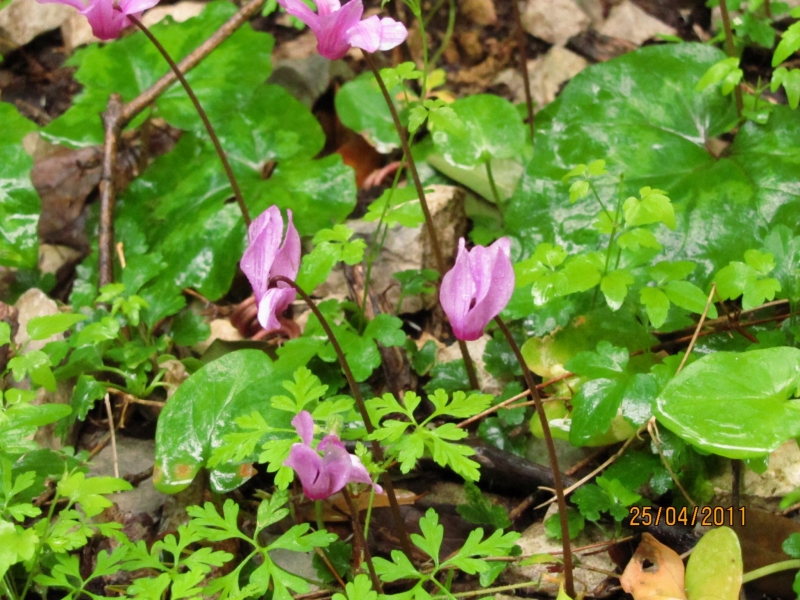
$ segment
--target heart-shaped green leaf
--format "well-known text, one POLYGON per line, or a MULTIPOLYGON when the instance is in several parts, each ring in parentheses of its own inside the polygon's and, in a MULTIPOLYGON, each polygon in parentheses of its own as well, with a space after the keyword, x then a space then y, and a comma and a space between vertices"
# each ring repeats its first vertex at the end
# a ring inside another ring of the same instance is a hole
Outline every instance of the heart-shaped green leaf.
MULTIPOLYGON (((291 431, 291 413, 272 408, 270 401, 273 396, 285 393, 282 383, 284 379, 291 379, 291 374, 279 371, 265 353, 255 350, 240 350, 225 355, 201 368, 182 384, 168 401, 159 418, 156 434, 156 474, 153 482, 162 492, 175 493, 189 485, 199 470, 207 464, 213 450, 221 444, 224 435, 239 430, 233 420, 256 411, 273 427, 284 427, 291 431)), ((250 476, 250 470, 241 464, 220 464, 210 470, 210 482, 215 491, 226 492, 236 488, 250 476)))
POLYGON ((731 458, 749 458, 761 456, 774 450, 784 442, 800 435, 800 401, 794 398, 800 384, 800 350, 789 347, 778 347, 741 353, 719 352, 706 356, 691 364, 670 381, 656 401, 656 415, 660 422, 683 439, 704 450, 731 458))

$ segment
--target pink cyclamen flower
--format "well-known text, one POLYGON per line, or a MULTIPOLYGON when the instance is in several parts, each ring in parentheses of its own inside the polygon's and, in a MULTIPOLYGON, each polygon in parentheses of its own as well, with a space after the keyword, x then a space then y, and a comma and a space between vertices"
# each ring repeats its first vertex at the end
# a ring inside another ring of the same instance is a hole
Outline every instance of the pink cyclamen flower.
POLYGON ((366 468, 358 457, 347 452, 337 435, 326 435, 315 449, 310 446, 313 439, 314 423, 311 414, 302 410, 291 422, 303 442, 293 444, 288 457, 283 464, 293 469, 297 474, 302 485, 304 494, 310 499, 315 500, 325 499, 339 491, 348 483, 361 483, 372 485, 377 493, 383 493, 382 488, 373 482, 366 468))
POLYGON ((71 6, 75 8, 86 17, 92 29, 94 35, 101 40, 110 40, 118 37, 121 31, 132 24, 128 16, 133 16, 139 20, 143 11, 155 6, 159 0, 103 0, 89 0, 88 5, 81 0, 36 0, 41 4, 56 3, 71 6))
POLYGON ((406 39, 408 32, 403 24, 390 18, 381 19, 376 15, 362 21, 363 7, 362 0, 352 0, 342 7, 339 0, 316 0, 318 14, 313 12, 302 0, 278 0, 279 4, 291 15, 296 17, 306 24, 318 38, 318 53, 329 60, 341 59, 352 46, 357 47, 369 52, 392 49, 400 44, 406 39))
POLYGON ((449 319, 455 335, 458 339, 468 341, 477 339, 482 335, 486 325, 504 309, 511 297, 515 283, 514 271, 510 259, 510 242, 508 238, 500 238, 488 247, 476 246, 471 250, 465 250, 465 241, 462 237, 459 242, 458 253, 454 267, 443 276, 440 291, 440 302, 449 319))
POLYGON ((275 331, 281 328, 277 316, 285 311, 296 298, 296 291, 286 283, 280 282, 270 288, 270 278, 280 275, 295 280, 300 266, 301 248, 299 235, 293 224, 291 210, 287 210, 288 223, 285 238, 281 244, 284 229, 282 216, 278 207, 273 205, 250 224, 248 232, 248 246, 243 255, 240 266, 252 285, 258 307, 258 322, 268 331, 275 331))

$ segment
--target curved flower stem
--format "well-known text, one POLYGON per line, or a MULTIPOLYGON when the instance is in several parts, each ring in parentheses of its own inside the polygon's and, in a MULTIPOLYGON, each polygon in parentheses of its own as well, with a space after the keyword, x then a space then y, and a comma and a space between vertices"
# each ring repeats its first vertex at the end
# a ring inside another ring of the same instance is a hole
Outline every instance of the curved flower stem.
POLYGON ((495 320, 506 338, 521 368, 539 416, 549 456, 557 500, 562 537, 563 558, 565 579, 565 591, 571 598, 575 597, 573 577, 573 569, 566 504, 563 483, 553 440, 538 389, 533 380, 533 376, 522 355, 519 347, 502 319, 498 316, 495 320))
POLYGON ((346 486, 342 489, 342 493, 347 503, 351 518, 354 535, 362 549, 364 560, 367 564, 368 569, 373 585, 373 589, 383 595, 383 589, 374 567, 371 554, 368 547, 366 539, 361 528, 359 508, 357 507, 350 494, 346 486))
POLYGON ((214 129, 209 120, 207 115, 182 72, 163 46, 147 27, 136 17, 129 15, 128 17, 147 37, 165 59, 185 90, 202 121, 220 159, 229 181, 246 226, 250 224, 251 220, 239 186, 225 152, 222 147, 214 129))
MULTIPOLYGON (((375 430, 368 413, 358 385, 355 380, 344 353, 327 321, 310 296, 292 280, 286 277, 278 275, 270 278, 269 285, 279 282, 283 282, 295 289, 321 324, 333 347, 364 422, 366 429, 369 435, 375 430)), ((383 486, 386 490, 399 536, 400 543, 403 551, 408 557, 412 556, 410 540, 402 518, 391 478, 388 471, 383 473, 382 480, 383 486)), ((380 444, 372 439, 371 444, 372 452, 377 462, 384 463, 384 457, 380 444)))
MULTIPOLYGON (((400 121, 399 116, 389 93, 372 56, 364 50, 363 54, 367 63, 374 75, 386 102, 392 117, 418 195, 425 219, 427 231, 430 238, 440 278, 444 275, 447 270, 438 237, 432 217, 413 157, 411 153, 406 132, 400 121)), ((460 340, 458 344, 464 361, 471 387, 476 390, 480 389, 474 364, 470 356, 466 344, 460 340)))

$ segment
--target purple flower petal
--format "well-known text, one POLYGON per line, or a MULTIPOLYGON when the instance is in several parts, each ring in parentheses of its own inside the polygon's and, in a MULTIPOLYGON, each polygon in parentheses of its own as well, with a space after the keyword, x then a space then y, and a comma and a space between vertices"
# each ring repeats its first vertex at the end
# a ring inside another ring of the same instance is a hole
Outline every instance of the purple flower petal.
MULTIPOLYGON (((287 225, 286 236, 283 243, 280 247, 275 255, 274 261, 270 273, 270 277, 281 275, 293 280, 299 271, 301 259, 301 244, 300 237, 293 223, 291 210, 287 209, 287 225)), ((283 282, 278 285, 288 285, 283 282)), ((282 219, 281 221, 281 230, 282 228, 282 219)))
POLYGON ((304 495, 313 500, 324 499, 339 491, 348 483, 362 483, 372 485, 378 493, 383 493, 382 488, 373 482, 359 458, 348 453, 338 436, 331 434, 325 436, 318 445, 316 450, 311 448, 314 426, 313 418, 308 411, 302 411, 290 421, 302 440, 302 444, 293 444, 288 457, 283 464, 293 469, 297 474, 303 487, 304 495), (320 450, 324 452, 323 457, 319 455, 320 450))
POLYGON ((510 241, 506 238, 499 239, 488 248, 477 246, 470 251, 465 250, 465 243, 463 237, 459 242, 459 247, 455 266, 443 277, 440 292, 440 302, 451 323, 455 335, 458 339, 469 341, 477 339, 482 335, 486 325, 500 313, 509 301, 514 289, 514 274, 510 259, 510 241))
POLYGON ((380 19, 375 15, 354 25, 347 33, 347 42, 352 46, 360 48, 368 52, 374 52, 378 50, 389 50, 399 45, 407 38, 408 32, 403 24, 389 18, 380 19))
POLYGON ((440 302, 449 319, 455 335, 459 339, 477 339, 475 338, 465 337, 467 324, 466 320, 475 292, 475 284, 470 273, 469 254, 465 247, 465 242, 462 237, 459 241, 458 253, 454 267, 443 276, 440 291, 440 302))
POLYGON ((249 225, 248 236, 249 244, 243 255, 240 266, 252 285, 258 306, 258 321, 268 331, 275 331, 281 328, 277 316, 285 311, 296 298, 296 291, 286 283, 280 282, 270 288, 270 278, 280 275, 292 280, 296 277, 300 266, 301 252, 300 236, 293 224, 291 211, 287 211, 288 223, 285 237, 282 243, 283 231, 283 219, 277 206, 271 206, 249 225))
POLYGON ((258 320, 261 326, 268 332, 278 331, 282 327, 277 317, 290 307, 296 298, 296 291, 292 288, 287 287, 281 288, 275 288, 268 289, 258 304, 258 320))
POLYGON ((313 30, 315 30, 318 25, 319 17, 301 0, 278 0, 278 3, 291 15, 299 19, 313 30))
POLYGON ((322 460, 324 470, 328 477, 328 493, 323 497, 327 497, 341 490, 347 483, 351 481, 351 456, 343 446, 329 445, 324 452, 322 460))
POLYGON ((159 0, 121 0, 119 3, 119 10, 126 15, 135 15, 153 7, 158 4, 159 0))
POLYGON ((329 496, 330 480, 323 468, 323 459, 315 450, 304 444, 294 444, 290 450, 289 456, 283 464, 293 469, 300 480, 305 495, 312 500, 320 500, 329 496))
POLYGON ((132 23, 114 5, 114 0, 92 0, 87 8, 80 12, 87 18, 94 35, 101 40, 109 40, 114 39, 119 36, 120 31, 132 23))
POLYGON ((350 47, 347 38, 348 31, 358 24, 363 13, 363 7, 362 0, 351 0, 340 9, 332 13, 319 16, 319 24, 316 30, 312 27, 318 39, 318 51, 320 55, 331 60, 336 60, 344 57, 350 47))
POLYGON ((306 446, 310 446, 313 439, 314 425, 312 415, 307 411, 301 411, 292 419, 291 423, 295 428, 300 438, 306 446))
POLYGON ((86 5, 80 0, 37 0, 38 3, 43 4, 60 4, 70 6, 82 12, 86 9, 86 5))
POLYGON ((316 0, 316 5, 320 16, 328 15, 341 9, 341 4, 339 0, 316 0))
POLYGON ((283 227, 283 221, 277 206, 271 206, 249 225, 248 236, 249 243, 240 263, 242 270, 248 278, 254 291, 257 302, 260 302, 267 290, 270 276, 270 270, 280 243, 283 227))
POLYGON ((354 455, 350 455, 351 466, 349 482, 360 483, 371 485, 375 490, 376 493, 381 494, 383 493, 383 488, 372 480, 366 468, 363 464, 358 456, 354 455))

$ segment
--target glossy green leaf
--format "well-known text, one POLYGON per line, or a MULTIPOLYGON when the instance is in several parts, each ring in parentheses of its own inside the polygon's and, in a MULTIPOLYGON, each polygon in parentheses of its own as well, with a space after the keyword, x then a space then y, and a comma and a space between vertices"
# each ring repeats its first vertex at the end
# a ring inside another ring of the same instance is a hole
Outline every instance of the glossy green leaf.
POLYGON ((792 23, 783 34, 780 42, 773 55, 772 66, 776 67, 786 60, 800 48, 800 23, 792 23))
POLYGON ((691 364, 670 381, 656 401, 656 414, 660 422, 680 437, 703 450, 731 458, 752 458, 771 452, 787 440, 800 435, 800 402, 794 398, 800 383, 800 349, 781 347, 739 353, 719 352, 706 356, 691 364))
MULTIPOLYGON (((335 98, 335 106, 338 117, 345 126, 360 134, 381 153, 386 154, 400 146, 400 139, 395 128, 390 111, 373 75, 365 74, 360 77, 346 83, 340 88, 335 98)), ((399 86, 391 89, 396 98, 403 95, 399 86)))
POLYGON ((688 600, 738 600, 742 585, 743 563, 739 540, 735 532, 730 527, 720 527, 706 532, 694 548, 686 567, 685 584, 688 600))
MULTIPOLYGON (((141 32, 104 45, 94 45, 78 50, 68 62, 69 66, 79 66, 74 77, 84 88, 69 110, 44 128, 43 133, 54 142, 75 146, 86 146, 102 143, 103 137, 102 123, 98 115, 105 109, 110 93, 120 93, 124 101, 130 101, 168 72, 169 68, 163 58, 141 32)), ((268 34, 255 31, 247 24, 238 29, 186 76, 194 91, 213 124, 221 124, 250 98, 251 94, 270 75, 273 38, 268 34)), ((153 26, 151 30, 176 62, 197 48, 236 12, 236 7, 228 2, 217 1, 209 4, 201 15, 181 23, 163 23, 153 26)), ((153 112, 178 128, 204 131, 203 126, 183 87, 177 82, 155 101, 153 112)))
MULTIPOLYGON (((291 414, 273 408, 270 402, 272 396, 281 395, 285 392, 281 381, 291 378, 291 373, 280 372, 264 353, 254 350, 240 350, 226 355, 204 366, 183 383, 168 401, 159 418, 156 434, 156 469, 155 484, 162 492, 175 493, 189 485, 199 469, 205 466, 214 448, 222 444, 224 435, 238 431, 234 419, 257 411, 274 427, 285 427, 291 432, 291 414)), ((213 488, 220 492, 230 491, 250 477, 249 470, 240 464, 221 464, 210 469, 210 481, 213 488)))
MULTIPOLYGON (((708 303, 708 297, 702 290, 692 283, 685 281, 671 281, 663 288, 666 295, 670 302, 691 312, 699 314, 703 313, 708 303)), ((711 303, 707 315, 710 318, 717 318, 717 312, 716 307, 711 303)))
POLYGON ((65 332, 77 323, 87 319, 86 315, 71 313, 59 313, 59 314, 35 317, 30 320, 27 325, 27 332, 31 340, 43 340, 57 334, 65 332))
POLYGON ((460 99, 450 105, 463 124, 465 131, 454 132, 446 130, 438 130, 432 133, 437 153, 442 154, 447 161, 455 166, 470 167, 486 162, 491 159, 502 159, 519 158, 525 144, 525 128, 518 112, 512 104, 499 96, 484 94, 477 94, 460 99))
MULTIPOLYGON (((800 204, 797 200, 796 175, 800 158, 800 146, 791 140, 800 139, 800 116, 778 106, 766 125, 747 124, 740 130, 729 157, 715 158, 706 148, 707 141, 731 129, 736 120, 733 100, 710 88, 698 94, 693 84, 724 55, 714 48, 693 44, 645 47, 608 62, 590 67, 574 78, 556 101, 537 115, 536 156, 528 165, 504 216, 507 231, 519 240, 523 257, 530 255, 538 243, 547 242, 571 249, 570 253, 596 249, 602 242, 601 234, 593 226, 598 204, 591 194, 570 205, 568 184, 561 182, 567 168, 597 158, 606 158, 606 167, 615 175, 624 173, 623 198, 637 193, 645 186, 666 191, 674 206, 675 231, 662 224, 652 226, 668 260, 690 260, 699 264, 692 282, 704 289, 714 268, 741 257, 742 247, 755 247, 762 226, 779 223, 791 225, 800 221, 800 204)), ((618 197, 619 179, 608 176, 594 185, 608 206, 614 206, 618 197)))
POLYGON ((647 318, 650 319, 650 324, 657 329, 662 326, 667 319, 667 315, 669 312, 669 298, 660 288, 646 287, 639 290, 639 300, 644 306, 647 313, 647 318))
POLYGON ((56 433, 63 436, 69 431, 69 427, 77 420, 84 420, 96 401, 102 399, 107 393, 106 387, 99 382, 93 377, 89 375, 81 374, 78 379, 71 396, 70 404, 72 411, 70 418, 62 420, 58 425, 56 433))
POLYGON ((12 104, 0 102, 0 121, 3 132, 0 138, 0 265, 27 269, 36 268, 38 261, 38 241, 37 228, 41 206, 41 202, 30 180, 30 171, 33 165, 33 159, 21 148, 21 142, 26 135, 37 129, 35 125, 20 115, 12 104))

